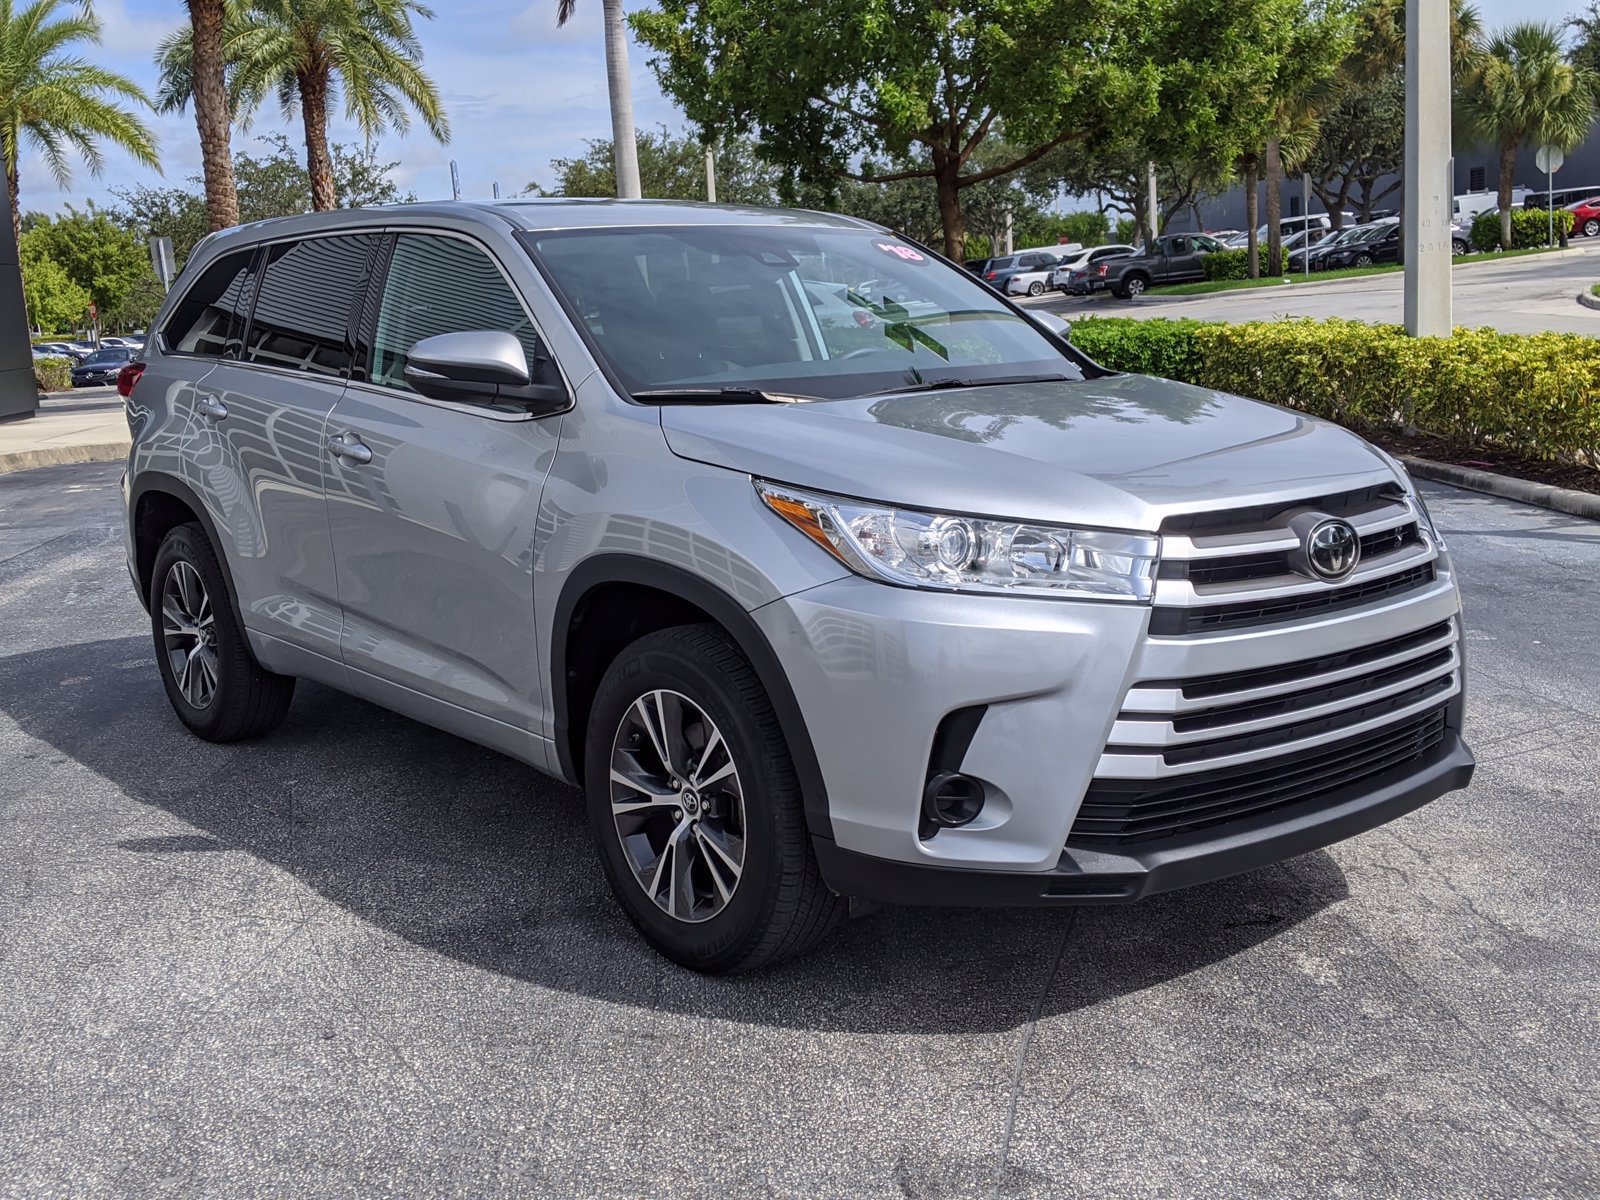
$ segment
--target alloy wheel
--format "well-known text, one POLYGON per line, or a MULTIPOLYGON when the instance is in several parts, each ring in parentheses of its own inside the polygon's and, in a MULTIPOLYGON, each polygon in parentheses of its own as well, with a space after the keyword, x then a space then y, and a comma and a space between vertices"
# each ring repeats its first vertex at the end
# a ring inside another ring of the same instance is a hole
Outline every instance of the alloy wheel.
POLYGON ((175 681, 185 700, 196 709, 208 708, 216 696, 219 674, 214 613, 210 597, 198 571, 190 562, 180 560, 172 563, 163 582, 161 616, 164 649, 175 681))
POLYGON ((1037 281, 1030 284, 1028 288, 1028 292, 1030 296, 1037 296, 1042 295, 1044 291, 1044 287, 1043 283, 1037 281))
POLYGON ((611 815, 623 856, 636 881, 656 906, 676 920, 694 924, 713 918, 727 906, 737 890, 745 865, 746 829, 742 786, 731 749, 705 709, 681 693, 656 689, 638 697, 624 713, 614 738, 610 764, 611 815))
POLYGON ((1583 229, 1584 235, 1592 237, 1600 234, 1600 220, 1590 218, 1584 222, 1583 229))
POLYGON ((1143 294, 1146 286, 1142 278, 1136 277, 1127 281, 1126 289, 1130 296, 1135 298, 1143 294))

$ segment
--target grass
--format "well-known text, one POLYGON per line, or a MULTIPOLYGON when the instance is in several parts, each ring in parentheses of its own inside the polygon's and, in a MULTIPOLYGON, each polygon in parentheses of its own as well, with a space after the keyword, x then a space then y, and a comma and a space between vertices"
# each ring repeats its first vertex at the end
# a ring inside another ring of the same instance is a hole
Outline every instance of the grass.
POLYGON ((1590 286, 1590 293, 1600 298, 1600 282, 1590 286))
MULTIPOLYGON (((1301 272, 1284 277, 1277 276, 1255 279, 1206 281, 1172 286, 1161 286, 1151 290, 1151 294, 1174 296, 1200 295, 1239 290, 1286 286, 1307 280, 1301 272)), ((1362 268, 1354 267, 1337 270, 1312 272, 1310 282, 1336 280, 1386 274, 1402 270, 1401 266, 1393 263, 1362 268)), ((1452 260, 1455 266, 1465 266, 1490 261, 1548 253, 1547 246, 1528 249, 1469 254, 1452 260)))

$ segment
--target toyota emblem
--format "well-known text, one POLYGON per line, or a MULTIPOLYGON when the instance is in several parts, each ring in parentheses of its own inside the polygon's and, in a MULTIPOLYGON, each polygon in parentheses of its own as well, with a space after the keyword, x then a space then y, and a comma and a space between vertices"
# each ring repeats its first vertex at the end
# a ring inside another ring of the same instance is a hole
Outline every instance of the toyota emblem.
POLYGON ((1359 536, 1351 524, 1341 519, 1331 518, 1314 525, 1305 536, 1304 549, 1306 560, 1312 571, 1317 577, 1330 581, 1342 580, 1351 574, 1357 564, 1360 553, 1359 536))

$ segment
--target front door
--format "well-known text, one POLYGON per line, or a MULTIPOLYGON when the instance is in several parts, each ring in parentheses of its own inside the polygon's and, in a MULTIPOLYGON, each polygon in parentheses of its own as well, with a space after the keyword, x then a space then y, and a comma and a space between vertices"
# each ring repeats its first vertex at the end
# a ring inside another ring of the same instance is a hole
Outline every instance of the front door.
POLYGON ((461 235, 419 231, 397 233, 363 354, 366 361, 330 416, 329 513, 344 625, 342 650, 352 690, 525 757, 540 757, 529 749, 543 707, 532 598, 533 547, 540 494, 559 442, 560 416, 535 419, 512 408, 434 401, 416 394, 404 380, 405 351, 420 338, 447 332, 493 329, 516 333, 532 367, 554 370, 524 305, 487 247, 461 235))

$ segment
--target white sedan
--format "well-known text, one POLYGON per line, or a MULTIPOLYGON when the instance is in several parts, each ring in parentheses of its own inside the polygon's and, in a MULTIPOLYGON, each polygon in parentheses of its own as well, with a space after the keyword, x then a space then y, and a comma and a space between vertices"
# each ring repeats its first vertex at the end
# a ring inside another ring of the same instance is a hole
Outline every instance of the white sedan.
POLYGON ((1071 257, 1063 260, 1050 272, 1046 282, 1048 288, 1064 291, 1068 289, 1070 274, 1076 270, 1081 271, 1106 259, 1116 258, 1139 253, 1136 247, 1124 244, 1108 244, 1084 249, 1071 257))

